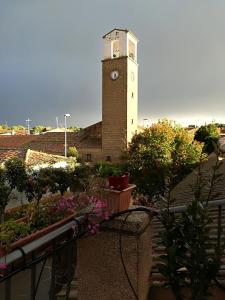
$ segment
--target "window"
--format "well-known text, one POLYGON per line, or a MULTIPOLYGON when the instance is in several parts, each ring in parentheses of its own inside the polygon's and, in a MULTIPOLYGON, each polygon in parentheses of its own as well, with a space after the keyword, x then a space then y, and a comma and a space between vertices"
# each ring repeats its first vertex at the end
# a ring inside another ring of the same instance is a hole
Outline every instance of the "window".
POLYGON ((129 42, 129 47, 128 45, 129 53, 129 57, 133 59, 134 61, 136 59, 135 46, 135 45, 130 39, 129 42))
POLYGON ((87 162, 91 162, 92 160, 91 154, 86 154, 86 160, 87 162))
POLYGON ((119 52, 119 42, 118 40, 114 40, 114 42, 113 40, 111 45, 112 49, 112 58, 114 58, 119 57, 120 53, 119 52))
POLYGON ((131 124, 135 123, 134 122, 133 118, 132 117, 131 124))
POLYGON ((134 93, 132 91, 131 96, 133 99, 134 97, 134 93))
POLYGON ((111 156, 106 156, 106 161, 111 161, 111 156))

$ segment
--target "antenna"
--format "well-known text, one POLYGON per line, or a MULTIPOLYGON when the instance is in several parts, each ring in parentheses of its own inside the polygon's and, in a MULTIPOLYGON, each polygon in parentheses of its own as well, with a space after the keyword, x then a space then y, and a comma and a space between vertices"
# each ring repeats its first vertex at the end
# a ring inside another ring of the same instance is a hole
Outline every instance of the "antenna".
POLYGON ((29 119, 29 116, 27 120, 26 119, 27 129, 27 134, 30 135, 30 122, 33 121, 29 119))
POLYGON ((59 126, 58 117, 56 117, 56 128, 60 127, 59 126))

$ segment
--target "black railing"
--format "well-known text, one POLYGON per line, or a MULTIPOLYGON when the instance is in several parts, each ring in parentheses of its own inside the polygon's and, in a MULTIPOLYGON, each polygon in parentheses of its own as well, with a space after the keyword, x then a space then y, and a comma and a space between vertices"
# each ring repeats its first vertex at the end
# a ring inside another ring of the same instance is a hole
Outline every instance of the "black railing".
POLYGON ((76 240, 84 234, 84 230, 82 225, 83 217, 78 217, 57 229, 15 250, 4 257, 0 258, 0 264, 5 264, 7 267, 0 278, 0 300, 35 300, 39 299, 43 300, 48 299, 53 300, 57 299, 57 295, 63 290, 65 295, 64 295, 63 299, 68 299, 70 291, 71 283, 75 275, 76 259, 76 240))
MULTIPOLYGON (((85 232, 83 225, 84 217, 80 216, 57 229, 15 250, 4 257, 0 258, 0 264, 7 263, 7 268, 3 277, 0 277, 0 300, 44 300, 69 299, 71 284, 75 275, 76 263, 76 240, 82 236, 85 232), (63 297, 57 298, 63 290, 63 297)), ((209 202, 209 206, 218 206, 218 243, 221 239, 222 217, 222 208, 225 204, 225 199, 220 199, 209 202)), ((142 211, 153 215, 160 218, 160 211, 156 209, 144 207, 142 206, 118 213, 112 216, 112 218, 135 211, 142 211)), ((170 213, 181 213, 186 210, 187 206, 170 207, 170 213)), ((225 267, 221 265, 221 270, 225 267)))

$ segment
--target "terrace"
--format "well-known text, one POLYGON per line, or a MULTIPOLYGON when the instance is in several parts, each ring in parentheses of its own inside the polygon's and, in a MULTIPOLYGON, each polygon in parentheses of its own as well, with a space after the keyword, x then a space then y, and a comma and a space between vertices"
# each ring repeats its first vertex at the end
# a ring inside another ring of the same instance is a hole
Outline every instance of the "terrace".
MULTIPOLYGON (((16 249, 5 257, 0 258, 0 263, 7 263, 7 267, 0 281, 0 292, 2 300, 19 299, 85 299, 134 299, 174 299, 170 290, 164 286, 164 279, 157 269, 157 258, 164 250, 157 246, 157 234, 160 229, 159 221, 160 215, 157 210, 144 207, 137 207, 113 215, 110 220, 103 223, 101 233, 86 237, 83 216, 75 218, 64 225, 36 240, 16 249)), ((211 239, 213 243, 219 243, 221 239, 221 228, 224 228, 225 198, 210 203, 210 213, 214 218, 211 239)), ((211 289, 214 295, 211 299, 225 299, 223 281, 225 272, 224 255, 219 272, 211 289)), ((170 209, 171 213, 178 214, 186 210, 185 205, 170 209)))

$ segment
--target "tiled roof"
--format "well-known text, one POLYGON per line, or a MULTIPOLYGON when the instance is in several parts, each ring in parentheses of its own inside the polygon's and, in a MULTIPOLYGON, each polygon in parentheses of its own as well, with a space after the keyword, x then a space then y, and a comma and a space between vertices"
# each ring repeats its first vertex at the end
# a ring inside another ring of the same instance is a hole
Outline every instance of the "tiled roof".
POLYGON ((15 150, 11 149, 13 150, 0 150, 0 164, 1 164, 8 160, 9 159, 16 158, 25 159, 26 154, 26 150, 22 150, 14 149, 15 150))
POLYGON ((26 156, 25 163, 27 167, 32 167, 37 165, 48 164, 54 164, 58 162, 66 161, 68 159, 63 156, 53 155, 46 153, 35 151, 28 149, 27 152, 26 156))
MULTIPOLYGON (((4 136, 0 136, 0 150, 21 149, 30 149, 44 152, 52 154, 62 155, 64 154, 64 150, 65 136, 64 132, 47 132, 46 134, 38 135, 4 136)), ((83 148, 101 148, 101 139, 102 121, 92 125, 85 128, 78 133, 72 132, 67 132, 67 139, 68 147, 72 147, 83 148)))
POLYGON ((54 164, 58 162, 64 161, 68 160, 64 156, 54 155, 42 152, 30 150, 31 149, 26 150, 24 149, 20 150, 16 149, 14 150, 0 150, 0 163, 3 163, 10 159, 15 158, 19 158, 25 161, 26 166, 30 167, 43 164, 54 164))
MULTIPOLYGON (((196 184, 198 176, 198 169, 196 169, 177 185, 173 190, 170 197, 174 200, 171 206, 175 206, 186 205, 191 202, 194 196, 194 188, 196 184)), ((152 278, 153 283, 157 285, 164 282, 163 278, 158 273, 156 266, 159 261, 160 255, 164 254, 164 249, 158 245, 158 236, 159 232, 163 230, 162 225, 158 219, 153 218, 153 267, 154 275, 152 278)), ((202 195, 206 195, 204 196, 207 197, 210 187, 210 183, 213 175, 213 171, 216 163, 216 158, 215 153, 209 156, 208 160, 204 162, 201 168, 201 175, 203 187, 202 190, 202 195)), ((218 171, 217 169, 218 179, 214 183, 212 190, 212 196, 216 199, 220 199, 225 198, 225 159, 221 156, 218 171)), ((217 207, 213 206, 210 206, 209 211, 210 216, 213 221, 211 229, 215 236, 217 232, 218 216, 217 207)), ((225 208, 223 205, 222 210, 222 225, 224 229, 225 223, 225 208)), ((225 265, 225 254, 221 262, 225 265)), ((224 276, 223 271, 220 272, 221 276, 224 276)), ((215 238, 212 237, 213 243, 215 238)))
MULTIPOLYGON (((198 176, 198 168, 191 173, 174 188, 171 195, 173 201, 173 206, 185 204, 191 202, 194 196, 194 191, 193 189, 196 185, 197 180, 198 176)), ((203 195, 208 195, 210 187, 210 183, 213 175, 213 171, 216 163, 216 154, 211 154, 206 162, 203 163, 200 169, 201 175, 201 179, 203 187, 202 188, 203 195)), ((219 167, 216 173, 220 177, 214 182, 212 192, 212 196, 219 198, 225 198, 225 159, 222 157, 220 157, 219 167)))
POLYGON ((114 28, 114 29, 104 35, 103 37, 104 39, 107 35, 116 30, 116 31, 120 31, 128 33, 128 32, 132 35, 137 39, 136 35, 130 30, 126 29, 124 29, 114 28))

